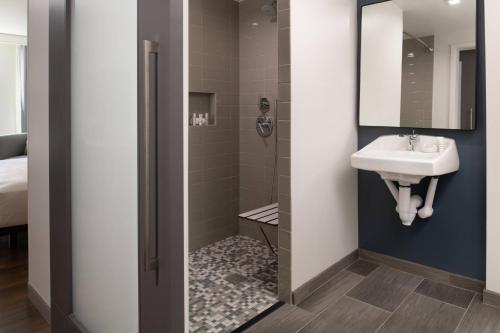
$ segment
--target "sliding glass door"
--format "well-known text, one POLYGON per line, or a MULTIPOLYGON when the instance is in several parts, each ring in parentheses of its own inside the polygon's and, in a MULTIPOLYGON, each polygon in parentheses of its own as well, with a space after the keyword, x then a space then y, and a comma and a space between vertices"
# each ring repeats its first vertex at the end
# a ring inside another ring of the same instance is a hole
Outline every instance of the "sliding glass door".
POLYGON ((91 332, 137 332, 139 326, 138 297, 138 139, 137 106, 138 102, 137 35, 137 0, 73 0, 71 23, 71 152, 73 271, 73 303, 75 316, 91 332))
POLYGON ((52 317, 59 322, 53 325, 54 332, 83 331, 96 332, 184 332, 183 139, 183 77, 182 0, 50 0, 51 8, 51 187, 51 234, 53 306, 52 317))

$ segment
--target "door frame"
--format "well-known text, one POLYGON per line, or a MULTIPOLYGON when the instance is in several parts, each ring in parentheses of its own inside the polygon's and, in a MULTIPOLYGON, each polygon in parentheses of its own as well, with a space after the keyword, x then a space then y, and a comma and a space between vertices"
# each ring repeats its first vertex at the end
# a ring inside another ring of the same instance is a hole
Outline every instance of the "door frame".
POLYGON ((50 189, 49 193, 50 201, 50 273, 51 295, 51 320, 52 332, 57 333, 69 332, 76 333, 85 332, 84 328, 77 322, 73 313, 72 251, 71 220, 72 216, 71 197, 71 57, 71 13, 70 0, 49 0, 49 181, 50 189))
POLYGON ((459 94, 460 90, 459 83, 458 79, 460 70, 459 68, 460 60, 460 52, 467 50, 475 50, 477 46, 475 42, 466 43, 452 44, 450 52, 450 72, 449 85, 450 89, 449 100, 449 124, 450 128, 460 128, 459 124, 461 120, 461 112, 457 112, 457 109, 460 109, 459 98, 459 94))
MULTIPOLYGON (((73 313, 72 230, 71 179, 71 8, 72 0, 49 0, 49 157, 50 241, 51 324, 53 333, 78 333, 89 332, 78 321, 73 313)), ((183 197, 172 197, 173 204, 166 205, 175 207, 174 216, 181 219, 164 223, 161 230, 168 235, 168 243, 161 252, 165 254, 162 260, 166 273, 172 275, 172 280, 164 290, 169 291, 166 298, 167 307, 160 309, 162 324, 169 320, 168 330, 183 332, 185 323, 184 264, 184 238, 183 197)), ((165 48, 168 52, 168 66, 170 66, 166 92, 169 108, 179 108, 183 119, 183 31, 183 0, 168 0, 166 5, 169 10, 169 34, 165 48)), ((139 275, 139 330, 144 333, 151 332, 151 312, 154 302, 143 294, 148 289, 141 266, 143 249, 139 247, 138 271, 139 275)), ((138 59, 141 59, 142 40, 148 32, 141 27, 146 19, 143 13, 151 13, 151 8, 158 4, 156 0, 137 0, 139 29, 138 34, 138 59)), ((174 149, 166 157, 177 157, 183 150, 182 140, 179 148, 175 146, 176 139, 183 136, 183 126, 166 134, 162 138, 175 139, 168 145, 174 149)), ((169 173, 171 168, 178 174, 183 168, 183 158, 178 161, 169 163, 169 173)), ((168 115, 169 120, 178 120, 179 112, 170 112, 174 115, 168 115)), ((143 220, 138 217, 138 238, 141 234, 143 220)), ((139 101, 137 117, 141 117, 142 107, 139 101)), ((164 18, 159 17, 163 13, 157 13, 155 23, 164 18)), ((140 78, 142 67, 138 63, 138 78, 140 78)), ((141 91, 138 81, 138 96, 140 101, 141 91)), ((165 191, 164 195, 172 195, 170 191, 165 191)), ((138 146, 142 142, 138 137, 138 146)), ((169 130, 174 127, 169 123, 169 130)), ((143 200, 139 196, 139 203, 143 200)))

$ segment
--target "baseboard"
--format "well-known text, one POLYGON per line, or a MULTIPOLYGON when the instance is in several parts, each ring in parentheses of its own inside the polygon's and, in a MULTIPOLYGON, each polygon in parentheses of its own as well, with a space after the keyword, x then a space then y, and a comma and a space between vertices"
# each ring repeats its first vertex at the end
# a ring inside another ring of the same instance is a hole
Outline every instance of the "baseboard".
POLYGON ((69 319, 72 325, 73 325, 73 329, 80 333, 90 333, 83 325, 74 315, 75 314, 73 314, 69 316, 69 319))
POLYGON ((410 273, 418 275, 425 278, 455 286, 461 288, 470 290, 475 292, 482 293, 485 286, 484 281, 479 280, 457 274, 415 263, 401 259, 363 249, 359 249, 359 257, 365 260, 374 262, 378 264, 382 264, 410 273))
POLYGON ((499 308, 500 308, 500 294, 495 292, 484 289, 483 292, 483 303, 499 308))
POLYGON ((307 282, 295 290, 292 294, 292 300, 293 304, 299 304, 310 296, 318 289, 326 283, 335 275, 355 262, 359 258, 358 250, 351 253, 325 270, 315 277, 311 279, 307 282))
POLYGON ((50 324, 51 320, 51 314, 50 307, 34 288, 28 283, 28 298, 33 305, 39 312, 46 321, 50 324))
POLYGON ((52 317, 54 320, 51 324, 51 333, 89 333, 89 331, 84 328, 73 315, 69 315, 58 308, 55 304, 52 309, 52 317))

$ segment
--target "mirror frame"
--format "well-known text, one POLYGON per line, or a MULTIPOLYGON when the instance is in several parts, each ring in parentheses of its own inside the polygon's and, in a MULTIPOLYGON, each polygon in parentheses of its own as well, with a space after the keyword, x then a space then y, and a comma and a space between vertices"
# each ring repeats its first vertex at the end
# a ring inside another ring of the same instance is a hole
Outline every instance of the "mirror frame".
POLYGON ((404 129, 409 130, 416 129, 421 131, 438 130, 474 132, 478 129, 478 125, 485 115, 486 96, 485 95, 485 58, 484 13, 484 0, 476 0, 476 29, 475 33, 476 37, 476 63, 475 98, 476 116, 474 124, 474 128, 470 129, 450 128, 416 127, 372 125, 360 125, 360 100, 361 96, 360 92, 361 66, 361 47, 362 25, 362 17, 363 7, 390 1, 393 0, 357 0, 358 7, 357 20, 357 84, 357 119, 356 117, 357 127, 370 128, 381 128, 404 129))

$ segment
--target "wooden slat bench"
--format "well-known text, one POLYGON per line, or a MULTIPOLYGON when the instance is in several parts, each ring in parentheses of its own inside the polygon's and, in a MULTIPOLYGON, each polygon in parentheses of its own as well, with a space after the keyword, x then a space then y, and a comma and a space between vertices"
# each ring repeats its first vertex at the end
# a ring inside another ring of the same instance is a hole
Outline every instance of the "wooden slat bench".
POLYGON ((279 223, 279 212, 278 203, 273 203, 273 204, 262 207, 246 212, 239 214, 239 217, 246 220, 259 223, 259 228, 263 235, 265 239, 270 250, 275 254, 277 254, 273 247, 271 243, 262 226, 263 225, 268 225, 278 227, 279 223))

